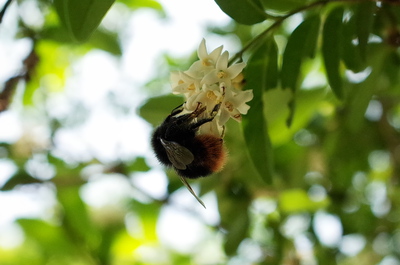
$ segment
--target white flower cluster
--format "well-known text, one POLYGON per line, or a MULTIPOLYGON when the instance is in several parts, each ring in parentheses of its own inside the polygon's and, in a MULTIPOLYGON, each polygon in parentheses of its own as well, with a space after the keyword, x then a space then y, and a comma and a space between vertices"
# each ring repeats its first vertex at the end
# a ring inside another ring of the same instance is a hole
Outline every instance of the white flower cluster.
POLYGON ((185 112, 192 112, 198 107, 200 103, 208 109, 202 114, 204 118, 210 115, 216 105, 221 103, 220 107, 216 116, 213 121, 205 124, 200 127, 200 133, 210 133, 220 135, 224 125, 230 118, 241 121, 241 115, 246 113, 250 107, 245 103, 253 99, 253 90, 247 90, 243 91, 240 89, 243 79, 242 70, 247 65, 243 62, 228 66, 229 53, 225 51, 222 53, 222 45, 208 54, 204 38, 198 49, 198 54, 199 60, 193 63, 187 71, 172 72, 171 77, 172 89, 174 94, 183 94, 187 100, 184 106, 185 112))

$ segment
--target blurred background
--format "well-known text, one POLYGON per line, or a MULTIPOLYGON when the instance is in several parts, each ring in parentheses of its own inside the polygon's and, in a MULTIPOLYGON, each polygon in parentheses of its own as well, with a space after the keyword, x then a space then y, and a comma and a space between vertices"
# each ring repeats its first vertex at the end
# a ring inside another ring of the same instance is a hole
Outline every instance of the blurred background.
POLYGON ((284 1, 280 4, 260 0, 266 12, 265 20, 253 21, 251 12, 243 9, 244 19, 235 12, 243 1, 233 1, 227 8, 223 1, 151 0, 130 0, 104 1, 106 8, 87 1, 28 0, 8 1, 0 0, 0 7, 7 6, 0 27, 0 264, 242 264, 365 264, 400 265, 400 202, 399 198, 400 126, 400 62, 399 5, 388 2, 360 1, 350 4, 345 1, 284 1), (197 59, 196 49, 204 37, 209 51, 223 45, 232 57, 264 32, 270 28, 267 44, 255 46, 240 55, 248 65, 245 89, 255 90, 253 110, 243 122, 228 121, 224 143, 229 151, 229 160, 222 172, 189 183, 207 205, 205 210, 186 189, 174 172, 163 168, 155 158, 149 143, 152 131, 174 108, 183 102, 183 97, 171 95, 170 71, 185 70, 197 59), (102 14, 89 33, 85 33, 86 24, 78 25, 73 19, 88 13, 92 9, 92 17, 102 14), (334 43, 338 33, 335 18, 343 29, 343 43, 334 43), (261 67, 258 58, 267 58, 266 68, 261 67), (340 58, 334 59, 336 45, 340 50, 340 58), (262 108, 257 110, 256 103, 262 103, 262 108), (313 24, 315 35, 309 28, 313 24))

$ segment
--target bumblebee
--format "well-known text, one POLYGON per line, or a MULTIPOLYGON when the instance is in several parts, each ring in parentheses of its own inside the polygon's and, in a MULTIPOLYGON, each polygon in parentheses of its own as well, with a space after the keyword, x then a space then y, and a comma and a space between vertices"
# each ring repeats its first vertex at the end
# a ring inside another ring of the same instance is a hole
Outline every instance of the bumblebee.
POLYGON ((199 128, 206 123, 211 122, 219 111, 220 104, 216 105, 208 117, 202 118, 198 118, 206 111, 206 107, 199 103, 197 107, 193 112, 179 115, 183 110, 183 105, 173 109, 171 113, 155 131, 152 137, 152 146, 157 158, 163 165, 174 168, 184 184, 200 203, 204 206, 201 200, 196 196, 185 178, 194 179, 207 176, 222 169, 225 163, 226 157, 226 152, 224 148, 222 137, 211 134, 199 134, 199 128))

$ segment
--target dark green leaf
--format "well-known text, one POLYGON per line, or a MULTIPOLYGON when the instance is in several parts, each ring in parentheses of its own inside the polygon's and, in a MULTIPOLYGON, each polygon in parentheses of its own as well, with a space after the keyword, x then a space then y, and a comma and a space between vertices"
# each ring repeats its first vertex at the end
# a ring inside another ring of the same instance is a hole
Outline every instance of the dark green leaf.
POLYGON ((288 12, 312 2, 311 0, 278 0, 280 1, 274 0, 261 0, 262 3, 265 9, 268 11, 271 9, 276 12, 276 11, 281 12, 288 12))
POLYGON ((318 34, 320 25, 320 18, 316 15, 308 18, 299 25, 293 32, 290 36, 283 55, 283 58, 281 74, 282 86, 284 88, 289 88, 293 91, 297 90, 301 65, 303 58, 307 57, 312 57, 315 55, 315 51, 318 34))
POLYGON ((386 77, 382 77, 382 72, 386 64, 391 53, 383 44, 377 44, 370 47, 371 51, 368 60, 368 64, 371 65, 372 72, 369 75, 363 82, 352 85, 349 91, 349 96, 347 104, 349 108, 349 112, 347 116, 347 127, 351 130, 349 131, 355 132, 359 130, 364 120, 364 116, 367 108, 372 97, 381 86, 379 82, 383 79, 383 80, 387 81, 386 77))
MULTIPOLYGON (((298 90, 300 71, 302 62, 305 57, 314 57, 320 25, 320 18, 318 15, 314 15, 303 21, 293 32, 290 36, 284 52, 281 73, 281 77, 282 87, 291 89, 294 93, 298 90)), ((287 120, 287 126, 290 127, 292 122, 295 111, 295 104, 294 99, 289 102, 290 114, 287 120)))
POLYGON ((35 178, 34 178, 21 169, 19 172, 18 172, 5 182, 5 183, 1 188, 0 190, 4 191, 11 190, 16 186, 19 185, 28 184, 41 183, 43 182, 39 180, 35 178))
POLYGON ((358 38, 358 44, 362 58, 365 59, 367 54, 367 48, 370 32, 371 32, 374 19, 374 12, 376 7, 376 3, 367 1, 366 2, 362 2, 357 6, 357 10, 355 15, 356 19, 357 30, 356 30, 358 38))
POLYGON ((354 44, 354 41, 356 37, 356 21, 353 15, 347 22, 343 24, 343 38, 342 42, 343 44, 342 55, 342 59, 345 64, 347 68, 354 72, 359 72, 365 69, 366 65, 364 60, 362 60, 360 51, 359 47, 354 44))
POLYGON ((62 23, 67 29, 73 39, 81 42, 87 40, 94 31, 98 26, 107 12, 114 2, 116 0, 103 0, 99 1, 95 0, 54 0, 54 4, 58 15, 62 23))
POLYGON ((323 39, 322 50, 326 72, 328 80, 333 92, 339 99, 343 99, 343 89, 342 78, 340 72, 340 62, 342 47, 342 20, 344 11, 343 7, 338 7, 331 11, 326 20, 323 31, 323 39))
POLYGON ((242 241, 246 236, 248 232, 248 229, 250 222, 249 216, 247 212, 240 211, 240 214, 237 214, 234 219, 233 218, 230 222, 231 228, 227 235, 225 239, 226 241, 224 247, 225 251, 227 255, 234 255, 238 247, 242 241))
POLYGON ((164 96, 156 97, 150 99, 140 108, 139 112, 140 116, 150 123, 154 126, 158 125, 170 114, 173 109, 180 105, 184 103, 184 101, 181 97, 172 95, 168 95, 164 96))
POLYGON ((228 186, 218 192, 220 196, 219 195, 218 205, 221 218, 221 226, 227 231, 227 235, 225 237, 225 241, 224 248, 227 255, 234 255, 239 245, 248 234, 250 222, 249 212, 248 209, 251 202, 251 196, 243 185, 239 183, 234 182, 228 184, 228 186))
POLYGON ((264 78, 265 82, 264 89, 266 90, 276 88, 278 84, 278 48, 276 42, 272 38, 269 40, 267 40, 266 47, 268 53, 264 59, 268 61, 266 66, 266 70, 264 78))
POLYGON ((272 149, 268 133, 266 120, 264 116, 264 112, 263 93, 271 84, 275 83, 275 78, 269 76, 268 70, 271 66, 271 61, 273 65, 276 59, 272 58, 270 59, 269 55, 276 49, 276 45, 273 39, 271 38, 258 49, 253 55, 249 61, 248 65, 245 70, 246 84, 246 89, 253 89, 254 96, 253 100, 249 102, 250 108, 249 112, 245 115, 243 117, 242 125, 245 139, 249 152, 251 158, 259 174, 266 183, 272 183, 273 170, 272 149))
POLYGON ((237 22, 242 24, 251 25, 261 22, 267 19, 266 13, 265 13, 263 8, 259 0, 215 0, 215 1, 221 9, 224 12, 237 22))

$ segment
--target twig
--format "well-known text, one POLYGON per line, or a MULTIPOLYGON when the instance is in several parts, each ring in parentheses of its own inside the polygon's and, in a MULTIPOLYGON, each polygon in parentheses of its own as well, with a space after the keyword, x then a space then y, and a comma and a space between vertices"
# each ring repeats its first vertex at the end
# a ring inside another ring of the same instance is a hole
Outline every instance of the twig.
POLYGON ((12 0, 7 0, 7 1, 4 5, 1 11, 0 12, 0 23, 2 22, 4 15, 9 5, 11 4, 12 0))
POLYGON ((333 2, 337 0, 320 0, 322 1, 317 1, 305 6, 300 7, 289 13, 285 15, 280 17, 271 25, 257 36, 253 39, 247 44, 233 57, 229 60, 229 64, 231 64, 238 60, 240 60, 245 52, 251 48, 263 39, 274 29, 284 22, 286 19, 296 14, 314 7, 326 4, 330 2, 333 2))
MULTIPOLYGON (((349 3, 354 3, 370 1, 371 2, 378 2, 378 0, 320 0, 298 8, 287 14, 279 17, 274 17, 276 18, 275 22, 244 46, 244 47, 229 60, 229 65, 233 64, 235 61, 240 60, 245 52, 254 46, 268 35, 271 31, 277 27, 288 18, 296 14, 315 7, 324 5, 330 3, 336 2, 349 3)), ((381 0, 381 2, 392 4, 399 4, 399 1, 389 0, 381 0)))
POLYGON ((25 58, 23 62, 24 68, 21 74, 12 77, 8 79, 5 83, 3 90, 0 91, 0 113, 6 110, 11 102, 12 96, 15 89, 19 81, 23 80, 28 81, 30 80, 31 76, 39 61, 39 58, 35 51, 33 46, 31 51, 27 57, 25 58))

